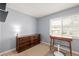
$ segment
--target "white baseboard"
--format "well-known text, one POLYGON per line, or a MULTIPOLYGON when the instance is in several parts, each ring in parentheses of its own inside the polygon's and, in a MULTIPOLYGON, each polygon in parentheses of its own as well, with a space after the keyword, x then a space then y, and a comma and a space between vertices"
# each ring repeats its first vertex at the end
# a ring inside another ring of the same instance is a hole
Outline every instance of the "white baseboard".
POLYGON ((0 53, 0 55, 10 52, 14 51, 15 50, 17 49, 15 48, 8 50, 0 53))
MULTIPOLYGON (((79 55, 79 52, 75 51, 73 51, 71 52, 79 55)), ((69 51, 69 49, 60 47, 60 48, 64 50, 69 51)), ((40 43, 44 43, 50 45, 50 43, 40 41, 42 42, 40 43)), ((55 47, 57 47, 56 45, 55 47)))

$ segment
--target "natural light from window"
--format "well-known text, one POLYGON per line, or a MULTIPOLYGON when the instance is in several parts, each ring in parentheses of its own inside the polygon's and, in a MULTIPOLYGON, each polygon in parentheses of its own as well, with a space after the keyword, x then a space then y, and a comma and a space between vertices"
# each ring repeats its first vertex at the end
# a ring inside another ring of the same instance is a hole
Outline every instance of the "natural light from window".
POLYGON ((50 21, 50 35, 58 35, 66 36, 70 37, 68 36, 73 37, 79 37, 79 14, 75 14, 73 15, 66 16, 54 18, 53 17, 50 21))

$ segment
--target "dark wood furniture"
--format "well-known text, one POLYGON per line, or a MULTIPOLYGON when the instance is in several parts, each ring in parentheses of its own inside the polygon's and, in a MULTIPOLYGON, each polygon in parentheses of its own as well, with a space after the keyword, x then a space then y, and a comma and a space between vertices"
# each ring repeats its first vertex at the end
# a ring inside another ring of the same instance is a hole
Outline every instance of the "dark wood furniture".
POLYGON ((36 45, 40 43, 40 34, 33 34, 35 35, 22 36, 18 37, 20 36, 16 36, 16 50, 17 52, 21 52, 36 45))
POLYGON ((71 47, 71 41, 72 41, 72 38, 71 37, 64 37, 64 36, 50 36, 51 40, 50 40, 50 52, 52 50, 52 46, 54 50, 54 44, 55 44, 55 40, 61 40, 62 41, 68 42, 69 45, 69 49, 70 49, 70 55, 72 56, 72 47, 71 47), (53 40, 53 43, 52 43, 52 40, 53 40), (52 45, 53 44, 53 45, 52 45))

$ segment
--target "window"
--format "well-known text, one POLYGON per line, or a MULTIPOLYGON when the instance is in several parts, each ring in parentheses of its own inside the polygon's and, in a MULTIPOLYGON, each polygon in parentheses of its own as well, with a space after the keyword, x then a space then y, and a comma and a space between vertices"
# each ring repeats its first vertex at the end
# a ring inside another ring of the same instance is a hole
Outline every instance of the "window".
POLYGON ((61 35, 66 36, 79 37, 79 14, 74 14, 76 15, 70 15, 68 16, 55 18, 50 20, 50 35, 61 35))

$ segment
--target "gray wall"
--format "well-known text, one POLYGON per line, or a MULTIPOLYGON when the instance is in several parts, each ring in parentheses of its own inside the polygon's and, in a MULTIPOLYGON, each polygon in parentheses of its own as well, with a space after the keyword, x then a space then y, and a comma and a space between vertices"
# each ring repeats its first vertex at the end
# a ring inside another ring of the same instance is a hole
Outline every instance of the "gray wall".
MULTIPOLYGON (((51 19, 62 16, 70 15, 75 13, 79 13, 79 6, 78 6, 76 7, 75 7, 65 10, 59 12, 49 15, 39 18, 38 19, 38 33, 40 33, 42 37, 42 41, 45 42, 49 43, 50 39, 49 37, 49 33, 50 23, 49 24, 50 19, 51 19)), ((76 39, 73 39, 72 43, 72 47, 74 51, 78 51, 79 53, 79 40, 75 38, 76 39)))
MULTIPOLYGON (((0 49, 1 49, 1 25, 2 23, 0 21, 0 49)), ((0 50, 0 51, 1 51, 1 50, 0 50)))
POLYGON ((9 13, 8 14, 6 21, 2 23, 1 21, 0 24, 0 50, 1 52, 4 51, 15 48, 16 46, 16 42, 15 35, 16 37, 15 32, 13 26, 17 25, 21 26, 21 33, 18 35, 27 35, 36 33, 36 26, 37 28, 36 23, 37 25, 36 20, 34 17, 21 13, 17 11, 11 10, 13 9, 8 8, 9 13))

